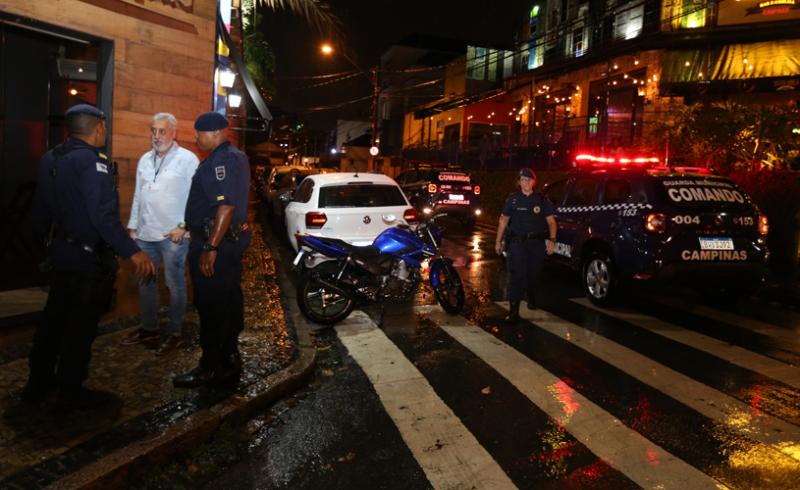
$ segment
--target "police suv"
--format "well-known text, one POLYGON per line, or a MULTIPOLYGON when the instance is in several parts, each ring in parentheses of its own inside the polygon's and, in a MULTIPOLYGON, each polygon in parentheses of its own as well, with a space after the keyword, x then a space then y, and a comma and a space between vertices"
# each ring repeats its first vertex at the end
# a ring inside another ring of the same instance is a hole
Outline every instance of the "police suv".
POLYGON ((712 175, 699 168, 660 166, 654 158, 607 158, 579 155, 576 160, 577 167, 564 178, 546 186, 543 191, 557 207, 558 234, 555 253, 550 259, 570 266, 580 272, 586 294, 594 304, 607 305, 619 298, 625 286, 656 281, 673 281, 700 289, 726 299, 733 299, 754 289, 763 279, 764 267, 768 254, 765 242, 769 223, 746 194, 729 179, 712 175))

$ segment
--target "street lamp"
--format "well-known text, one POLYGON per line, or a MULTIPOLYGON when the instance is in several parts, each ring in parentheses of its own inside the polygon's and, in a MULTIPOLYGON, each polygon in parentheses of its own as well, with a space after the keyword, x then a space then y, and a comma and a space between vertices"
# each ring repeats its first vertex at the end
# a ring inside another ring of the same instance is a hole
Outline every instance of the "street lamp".
MULTIPOLYGON (((371 108, 371 117, 372 139, 370 149, 370 158, 368 162, 368 172, 374 171, 375 166, 374 162, 375 158, 379 152, 378 147, 379 139, 377 135, 378 119, 378 105, 380 89, 379 90, 378 66, 374 66, 368 70, 363 69, 348 56, 346 52, 342 51, 342 57, 354 67, 357 71, 370 78, 373 90, 371 108)), ((329 56, 333 55, 334 49, 330 43, 325 43, 320 46, 320 50, 324 55, 329 56)))

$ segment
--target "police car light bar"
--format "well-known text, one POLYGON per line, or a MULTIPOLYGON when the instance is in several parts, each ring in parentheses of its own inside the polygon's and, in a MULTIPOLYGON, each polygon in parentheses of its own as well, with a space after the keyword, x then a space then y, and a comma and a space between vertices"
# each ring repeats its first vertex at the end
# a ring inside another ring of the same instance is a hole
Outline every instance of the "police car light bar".
POLYGON ((592 165, 615 164, 636 164, 640 165, 647 164, 657 164, 661 161, 656 157, 637 157, 633 158, 623 157, 616 158, 610 157, 595 156, 590 154, 583 153, 576 156, 575 159, 576 164, 581 165, 592 165))

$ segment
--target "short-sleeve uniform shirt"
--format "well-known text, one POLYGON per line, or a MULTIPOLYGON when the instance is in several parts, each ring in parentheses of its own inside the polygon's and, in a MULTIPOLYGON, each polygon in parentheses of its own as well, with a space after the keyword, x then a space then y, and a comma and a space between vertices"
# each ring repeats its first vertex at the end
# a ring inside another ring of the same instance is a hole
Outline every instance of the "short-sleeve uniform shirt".
POLYGON ((517 191, 509 195, 504 205, 502 214, 510 218, 509 225, 509 229, 511 233, 521 234, 530 233, 547 233, 548 229, 546 217, 555 215, 555 207, 551 201, 540 192, 534 192, 527 196, 521 192, 517 191))
POLYGON ((240 151, 228 142, 224 142, 211 152, 206 159, 201 162, 193 177, 185 212, 186 223, 190 230, 195 229, 202 229, 205 221, 215 219, 217 207, 221 205, 230 205, 235 206, 233 218, 233 224, 244 224, 247 220, 247 211, 250 173, 247 157, 240 151))

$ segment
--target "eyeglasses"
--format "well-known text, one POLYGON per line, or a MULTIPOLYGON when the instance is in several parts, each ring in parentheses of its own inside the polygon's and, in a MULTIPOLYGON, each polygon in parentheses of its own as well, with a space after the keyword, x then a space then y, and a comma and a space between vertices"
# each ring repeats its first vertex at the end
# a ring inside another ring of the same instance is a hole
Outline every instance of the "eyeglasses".
POLYGON ((151 127, 151 135, 154 136, 163 136, 167 135, 171 128, 168 127, 164 128, 151 127))

